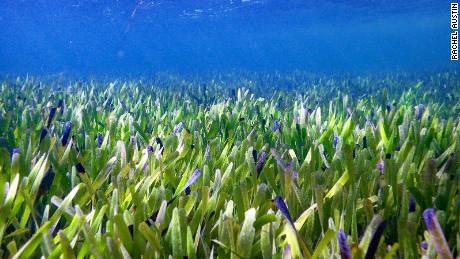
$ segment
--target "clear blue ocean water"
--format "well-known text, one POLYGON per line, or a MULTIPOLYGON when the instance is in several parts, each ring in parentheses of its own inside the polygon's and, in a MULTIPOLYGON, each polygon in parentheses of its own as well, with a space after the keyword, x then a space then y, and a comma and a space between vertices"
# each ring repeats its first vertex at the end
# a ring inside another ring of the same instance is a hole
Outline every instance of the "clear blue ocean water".
POLYGON ((160 71, 170 71, 184 74, 236 70, 259 71, 291 71, 296 69, 321 73, 371 73, 380 71, 457 69, 458 65, 450 60, 450 2, 437 0, 408 0, 356 1, 334 0, 315 1, 289 0, 137 0, 1 0, 0 5, 0 74, 45 74, 62 73, 79 76, 94 75, 126 76, 146 75, 160 71))

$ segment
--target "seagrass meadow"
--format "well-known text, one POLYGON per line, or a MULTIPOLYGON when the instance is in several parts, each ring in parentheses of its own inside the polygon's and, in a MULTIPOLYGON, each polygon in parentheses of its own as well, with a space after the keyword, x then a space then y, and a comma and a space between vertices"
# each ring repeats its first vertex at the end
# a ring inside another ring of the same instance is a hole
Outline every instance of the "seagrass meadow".
POLYGON ((460 135, 460 80, 458 71, 414 73, 402 72, 365 76, 315 75, 298 71, 287 73, 259 73, 237 72, 210 75, 205 78, 160 74, 148 79, 66 81, 61 78, 20 77, 1 80, 0 105, 0 258, 264 258, 452 258, 460 255, 460 148, 458 144, 460 135))

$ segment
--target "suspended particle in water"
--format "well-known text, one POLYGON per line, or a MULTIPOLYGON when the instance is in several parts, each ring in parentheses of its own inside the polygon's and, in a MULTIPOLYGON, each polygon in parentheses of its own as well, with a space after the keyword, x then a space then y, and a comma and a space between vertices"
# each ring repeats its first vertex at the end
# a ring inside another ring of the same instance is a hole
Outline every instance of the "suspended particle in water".
POLYGON ((121 59, 125 57, 125 52, 122 50, 118 50, 117 53, 117 58, 121 59))

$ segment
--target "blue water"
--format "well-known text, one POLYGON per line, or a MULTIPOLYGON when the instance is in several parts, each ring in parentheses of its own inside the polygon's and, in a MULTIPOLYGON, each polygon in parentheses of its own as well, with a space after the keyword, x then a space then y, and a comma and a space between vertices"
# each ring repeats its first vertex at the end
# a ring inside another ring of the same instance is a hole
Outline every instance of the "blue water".
POLYGON ((357 73, 379 71, 458 68, 450 59, 450 5, 448 1, 433 0, 381 1, 366 0, 360 1, 330 0, 321 1, 281 0, 182 0, 178 1, 98 0, 60 0, 0 0, 0 74, 38 74, 65 73, 75 75, 132 75, 147 74, 159 71, 170 71, 182 73, 198 73, 212 71, 244 70, 253 71, 288 71, 296 69, 325 73, 357 73))

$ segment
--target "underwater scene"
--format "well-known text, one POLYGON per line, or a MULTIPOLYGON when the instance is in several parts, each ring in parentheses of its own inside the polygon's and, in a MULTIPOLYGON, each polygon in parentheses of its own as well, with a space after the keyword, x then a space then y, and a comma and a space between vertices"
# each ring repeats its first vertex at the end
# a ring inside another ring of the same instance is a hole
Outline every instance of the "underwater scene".
POLYGON ((460 81, 458 54, 458 3, 438 0, 385 0, 379 1, 303 0, 1 0, 0 5, 0 258, 363 258, 460 258, 460 142, 460 81))

